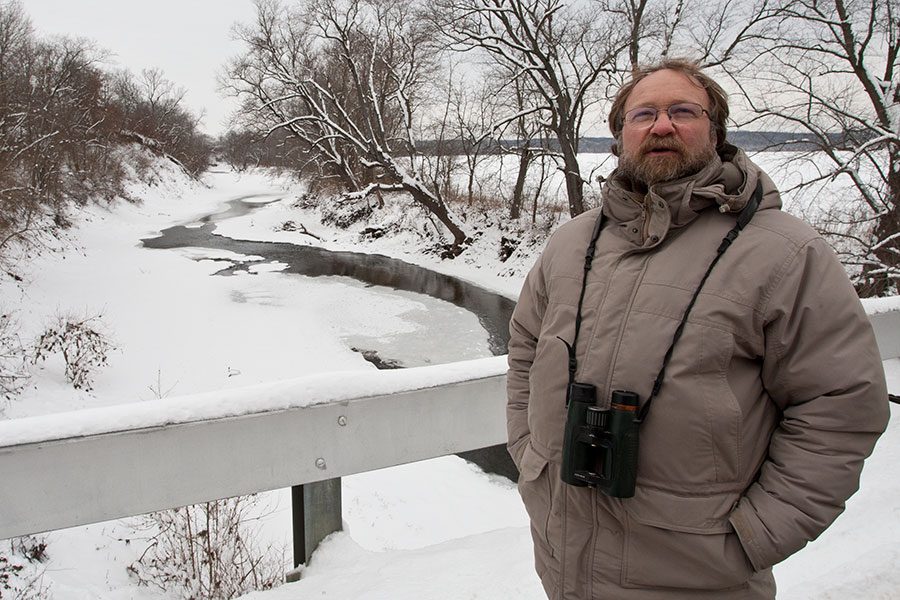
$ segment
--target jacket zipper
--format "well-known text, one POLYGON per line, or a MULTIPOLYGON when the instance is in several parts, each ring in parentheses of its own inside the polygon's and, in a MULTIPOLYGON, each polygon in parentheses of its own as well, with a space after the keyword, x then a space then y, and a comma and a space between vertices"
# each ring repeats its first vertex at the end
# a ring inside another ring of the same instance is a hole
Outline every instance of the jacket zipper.
POLYGON ((648 200, 649 196, 649 191, 648 194, 644 196, 642 200, 631 199, 640 207, 642 216, 641 239, 641 245, 645 244, 649 236, 649 228, 651 212, 649 206, 648 200))

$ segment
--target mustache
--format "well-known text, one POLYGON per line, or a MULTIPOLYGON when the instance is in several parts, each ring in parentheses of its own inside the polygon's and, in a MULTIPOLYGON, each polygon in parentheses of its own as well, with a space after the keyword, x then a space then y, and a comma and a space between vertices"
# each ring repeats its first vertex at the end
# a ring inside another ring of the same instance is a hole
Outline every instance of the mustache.
POLYGON ((662 149, 673 150, 684 153, 686 149, 684 145, 678 140, 671 136, 663 137, 651 134, 645 138, 638 149, 640 154, 645 154, 653 150, 662 149))

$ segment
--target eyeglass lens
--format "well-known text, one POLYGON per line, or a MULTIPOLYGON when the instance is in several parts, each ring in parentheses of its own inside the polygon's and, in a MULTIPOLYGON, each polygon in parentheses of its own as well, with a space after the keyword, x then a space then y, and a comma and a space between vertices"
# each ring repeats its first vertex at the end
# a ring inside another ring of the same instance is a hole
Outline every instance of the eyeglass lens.
MULTIPOLYGON (((703 115, 705 111, 700 105, 692 103, 677 103, 669 106, 666 110, 669 119, 675 123, 686 123, 698 119, 703 115)), ((625 122, 632 125, 644 126, 648 126, 656 121, 659 110, 653 107, 639 107, 628 111, 625 115, 625 122)))

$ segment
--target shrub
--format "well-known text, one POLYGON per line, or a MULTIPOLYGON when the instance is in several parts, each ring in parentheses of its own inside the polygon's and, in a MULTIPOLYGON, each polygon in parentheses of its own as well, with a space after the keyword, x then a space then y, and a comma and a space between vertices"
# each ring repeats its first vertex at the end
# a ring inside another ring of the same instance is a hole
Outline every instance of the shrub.
POLYGON ((6 400, 10 400, 20 392, 30 376, 25 366, 28 350, 23 346, 19 337, 17 325, 9 314, 1 314, 0 319, 0 393, 6 400))
POLYGON ((178 590, 185 600, 202 599, 214 600, 234 598, 256 590, 270 589, 283 581, 284 573, 281 553, 270 545, 262 549, 257 541, 252 524, 260 497, 252 495, 216 501, 145 515, 140 526, 155 532, 150 538, 150 543, 140 558, 129 566, 129 570, 142 584, 155 585, 164 590, 178 590))
POLYGON ((44 569, 39 565, 47 559, 46 550, 46 539, 36 536, 26 536, 24 537, 11 539, 9 543, 9 551, 0 550, 0 598, 10 597, 16 600, 44 600, 49 598, 49 589, 44 587, 43 580, 44 569))
POLYGON ((107 334, 102 331, 101 314, 92 316, 80 318, 69 315, 57 316, 55 323, 47 327, 35 344, 33 363, 44 360, 52 353, 61 353, 65 363, 67 380, 77 389, 91 390, 93 372, 107 363, 109 353, 115 349, 107 334))

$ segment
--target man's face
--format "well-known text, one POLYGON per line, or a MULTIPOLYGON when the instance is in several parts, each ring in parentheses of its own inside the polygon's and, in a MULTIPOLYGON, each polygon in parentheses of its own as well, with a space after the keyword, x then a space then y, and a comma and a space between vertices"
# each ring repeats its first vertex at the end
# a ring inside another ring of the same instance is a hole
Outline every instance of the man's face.
POLYGON ((687 123, 673 124, 665 111, 670 105, 683 102, 696 103, 709 111, 709 98, 707 92, 695 81, 685 74, 671 70, 662 70, 651 74, 635 85, 624 106, 625 113, 635 108, 648 107, 659 109, 656 120, 651 126, 642 128, 625 123, 618 142, 620 150, 619 170, 622 175, 634 183, 648 187, 654 183, 676 179, 698 172, 715 157, 716 137, 711 123, 705 114, 700 118, 687 123))

